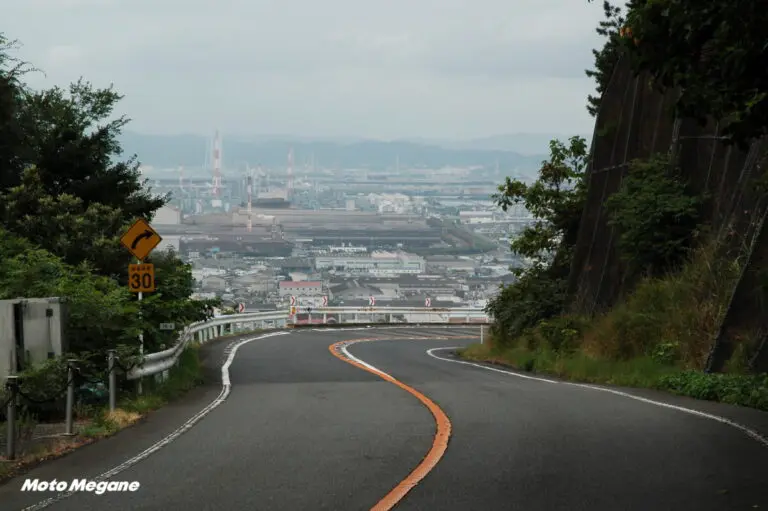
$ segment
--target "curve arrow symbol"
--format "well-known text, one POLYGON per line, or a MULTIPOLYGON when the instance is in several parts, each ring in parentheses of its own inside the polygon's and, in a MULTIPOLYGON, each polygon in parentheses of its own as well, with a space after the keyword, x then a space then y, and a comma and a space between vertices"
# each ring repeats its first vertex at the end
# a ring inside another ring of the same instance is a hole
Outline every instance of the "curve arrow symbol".
POLYGON ((131 247, 135 250, 137 247, 139 242, 143 239, 149 239, 153 236, 153 232, 149 230, 145 230, 145 231, 137 236, 132 243, 131 247))

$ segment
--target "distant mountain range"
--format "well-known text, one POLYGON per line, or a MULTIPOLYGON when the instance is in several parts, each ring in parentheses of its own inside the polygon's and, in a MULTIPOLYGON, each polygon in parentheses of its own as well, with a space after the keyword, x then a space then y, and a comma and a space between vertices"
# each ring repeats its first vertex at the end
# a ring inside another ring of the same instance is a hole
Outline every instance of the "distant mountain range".
MULTIPOLYGON (((491 136, 469 140, 416 139, 410 139, 408 141, 439 146, 444 148, 456 150, 503 151, 512 151, 523 155, 540 157, 549 153, 549 142, 556 138, 564 142, 568 140, 571 135, 555 134, 543 134, 517 133, 491 136)), ((589 141, 592 135, 580 135, 589 141)))
MULTIPOLYGON (((547 152, 548 137, 544 135, 511 135, 461 142, 416 140, 378 141, 359 139, 327 139, 276 135, 244 138, 230 136, 222 138, 222 150, 225 167, 243 167, 246 162, 252 167, 259 165, 269 168, 286 168, 288 150, 293 147, 295 168, 302 168, 313 159, 318 168, 328 167, 365 168, 380 170, 393 169, 399 164, 401 168, 414 167, 437 168, 447 166, 481 166, 491 169, 497 166, 502 174, 514 171, 527 174, 537 171, 547 152), (508 148, 513 146, 530 149, 524 152, 508 148)), ((209 166, 211 139, 197 135, 150 135, 127 131, 121 137, 122 148, 127 155, 136 154, 143 164, 162 168, 209 166)))

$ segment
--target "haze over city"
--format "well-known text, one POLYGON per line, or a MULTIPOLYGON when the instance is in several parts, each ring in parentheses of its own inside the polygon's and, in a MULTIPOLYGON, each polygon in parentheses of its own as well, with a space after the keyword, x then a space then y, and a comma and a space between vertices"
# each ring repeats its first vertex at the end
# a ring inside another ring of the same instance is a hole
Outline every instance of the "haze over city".
POLYGON ((594 82, 583 74, 593 64, 591 50, 600 43, 594 29, 602 15, 601 5, 579 0, 528 0, 511 3, 503 0, 379 1, 334 0, 319 2, 308 0, 259 1, 147 0, 27 0, 3 6, 4 19, 9 20, 7 36, 24 43, 18 55, 46 72, 27 76, 31 86, 64 85, 82 76, 101 87, 112 83, 125 96, 119 110, 133 119, 129 130, 161 134, 191 133, 210 136, 215 126, 228 136, 277 135, 390 139, 470 139, 510 133, 591 133, 592 121, 584 108, 584 97, 594 90, 594 82))

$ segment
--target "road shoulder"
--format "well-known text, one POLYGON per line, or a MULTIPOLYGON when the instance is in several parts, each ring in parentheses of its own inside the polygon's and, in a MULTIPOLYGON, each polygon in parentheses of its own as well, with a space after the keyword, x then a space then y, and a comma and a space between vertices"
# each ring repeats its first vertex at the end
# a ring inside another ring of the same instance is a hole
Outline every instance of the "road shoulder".
POLYGON ((84 445, 56 458, 48 459, 33 465, 18 475, 0 483, 0 501, 9 503, 17 500, 22 483, 28 478, 67 480, 85 478, 93 478, 141 452, 173 432, 218 396, 221 391, 221 368, 227 346, 241 339, 254 336, 250 334, 245 336, 219 338, 211 341, 200 347, 199 355, 204 379, 204 383, 192 389, 179 398, 156 410, 147 413, 142 419, 110 436, 84 445))
POLYGON ((635 397, 673 406, 680 407, 723 418, 745 427, 768 439, 768 412, 746 407, 713 401, 702 400, 673 394, 659 390, 631 387, 616 386, 601 384, 584 384, 544 373, 526 372, 504 363, 498 362, 490 362, 464 359, 451 350, 444 350, 435 354, 440 357, 456 362, 461 362, 469 367, 476 365, 491 369, 499 369, 527 377, 531 376, 555 381, 560 383, 592 387, 623 393, 635 397))

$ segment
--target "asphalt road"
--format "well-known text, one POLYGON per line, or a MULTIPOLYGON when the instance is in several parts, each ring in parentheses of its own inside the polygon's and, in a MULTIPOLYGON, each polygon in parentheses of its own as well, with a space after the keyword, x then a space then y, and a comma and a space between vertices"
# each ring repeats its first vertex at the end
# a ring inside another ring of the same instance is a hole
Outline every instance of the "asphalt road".
MULTIPOLYGON (((288 510, 369 510, 404 480, 432 448, 437 425, 432 414, 411 392, 333 356, 328 347, 338 340, 375 337, 383 340, 353 344, 346 348, 349 354, 420 392, 439 406, 452 423, 448 448, 431 471, 398 503, 397 510, 463 511, 504 510, 622 511, 768 509, 768 447, 731 425, 629 397, 578 386, 524 378, 496 370, 451 361, 450 350, 426 351, 469 343, 467 329, 370 329, 354 331, 303 331, 254 341, 240 347, 229 369, 232 387, 227 398, 189 429, 144 459, 126 467, 111 480, 141 482, 138 492, 97 495, 79 493, 51 503, 49 509, 72 510, 288 510), (458 338, 410 340, 413 336, 432 337, 449 335, 458 338)), ((172 406, 153 414, 147 422, 34 470, 25 477, 65 480, 97 477, 166 437, 218 396, 219 387, 215 381, 172 406)), ((768 414, 729 406, 632 391, 636 395, 732 419, 763 434, 768 433, 768 414)), ((20 493, 23 477, 0 486, 0 510, 24 509, 56 493, 20 493)), ((210 362, 216 366, 225 355, 223 343, 213 347, 210 362)))

